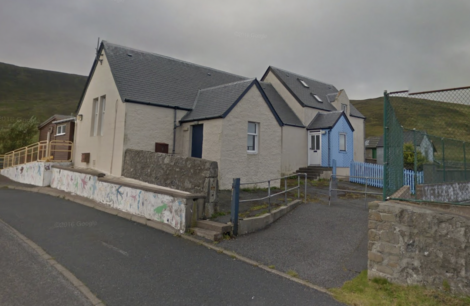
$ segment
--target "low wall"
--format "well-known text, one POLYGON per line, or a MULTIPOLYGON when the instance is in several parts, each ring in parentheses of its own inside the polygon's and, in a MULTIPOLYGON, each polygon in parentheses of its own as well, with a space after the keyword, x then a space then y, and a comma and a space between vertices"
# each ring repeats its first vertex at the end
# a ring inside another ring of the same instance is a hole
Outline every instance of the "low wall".
POLYGON ((51 181, 52 174, 51 167, 55 165, 67 166, 72 164, 70 163, 42 162, 31 162, 25 164, 7 168, 0 171, 1 174, 11 179, 11 180, 26 184, 38 186, 49 186, 51 181))
POLYGON ((88 198, 126 212, 170 225, 181 232, 185 232, 186 228, 190 226, 195 195, 187 193, 169 192, 164 191, 154 192, 135 187, 124 186, 121 184, 106 182, 107 178, 99 178, 95 175, 65 169, 53 168, 52 173, 51 187, 88 198))
POLYGON ((470 182, 457 182, 453 183, 428 184, 420 186, 422 194, 422 200, 436 202, 453 202, 451 203, 466 201, 470 200, 470 182))
POLYGON ((184 157, 146 151, 127 149, 124 157, 122 176, 142 181, 148 183, 194 193, 206 195, 205 212, 205 216, 209 217, 215 212, 215 208, 218 200, 218 167, 217 162, 202 159, 198 158, 184 157))
POLYGON ((435 288, 442 288, 445 281, 449 284, 453 293, 470 295, 470 218, 426 207, 398 202, 391 201, 387 202, 373 202, 369 204, 368 278, 383 277, 393 282, 408 285, 422 285, 435 288))

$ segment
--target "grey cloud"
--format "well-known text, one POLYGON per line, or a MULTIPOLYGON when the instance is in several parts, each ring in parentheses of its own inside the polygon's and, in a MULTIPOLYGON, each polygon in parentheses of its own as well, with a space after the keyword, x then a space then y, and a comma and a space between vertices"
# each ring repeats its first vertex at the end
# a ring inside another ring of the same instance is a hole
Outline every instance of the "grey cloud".
POLYGON ((330 83, 346 90, 351 99, 379 97, 385 89, 391 90, 408 89, 424 90, 468 85, 470 47, 468 36, 470 6, 467 1, 290 1, 186 1, 100 0, 68 1, 0 0, 0 61, 23 66, 87 75, 92 64, 97 37, 119 44, 166 55, 251 77, 260 77, 270 64, 330 83))

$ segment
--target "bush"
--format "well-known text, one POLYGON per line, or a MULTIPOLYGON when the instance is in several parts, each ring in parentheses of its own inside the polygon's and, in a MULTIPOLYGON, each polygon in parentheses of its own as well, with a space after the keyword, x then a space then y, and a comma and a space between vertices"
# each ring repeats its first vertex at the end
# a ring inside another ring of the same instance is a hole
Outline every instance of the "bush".
POLYGON ((38 123, 37 119, 33 116, 27 121, 19 120, 9 125, 6 129, 0 130, 0 155, 28 145, 37 141, 32 139, 38 133, 38 123))

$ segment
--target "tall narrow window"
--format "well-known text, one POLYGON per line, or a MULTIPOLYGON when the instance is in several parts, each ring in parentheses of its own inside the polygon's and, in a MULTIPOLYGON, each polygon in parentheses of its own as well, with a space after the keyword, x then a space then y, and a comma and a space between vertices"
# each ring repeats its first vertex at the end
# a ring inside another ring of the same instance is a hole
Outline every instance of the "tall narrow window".
POLYGON ((99 120, 98 135, 103 135, 104 118, 106 106, 106 96, 102 96, 100 99, 100 109, 99 120))
POLYGON ((248 123, 248 128, 247 147, 247 152, 250 153, 257 153, 258 151, 258 139, 259 123, 249 122, 248 123))
POLYGON ((347 104, 341 104, 341 108, 344 113, 347 113, 347 104))
POLYGON ((99 115, 99 102, 98 98, 95 98, 93 101, 92 118, 91 127, 91 131, 90 135, 92 136, 96 136, 97 134, 98 123, 99 115))
POLYGON ((346 151, 346 133, 340 133, 339 136, 339 150, 342 151, 346 151))

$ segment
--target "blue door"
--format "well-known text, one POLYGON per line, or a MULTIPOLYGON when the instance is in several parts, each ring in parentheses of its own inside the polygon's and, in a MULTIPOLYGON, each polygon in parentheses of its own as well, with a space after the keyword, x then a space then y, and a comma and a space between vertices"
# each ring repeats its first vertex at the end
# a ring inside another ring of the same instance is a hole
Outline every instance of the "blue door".
POLYGON ((192 125, 192 136, 191 153, 191 157, 202 158, 203 138, 203 124, 200 124, 196 125, 192 125))

